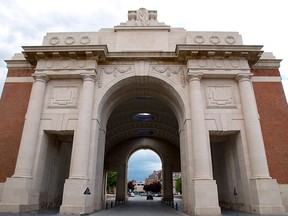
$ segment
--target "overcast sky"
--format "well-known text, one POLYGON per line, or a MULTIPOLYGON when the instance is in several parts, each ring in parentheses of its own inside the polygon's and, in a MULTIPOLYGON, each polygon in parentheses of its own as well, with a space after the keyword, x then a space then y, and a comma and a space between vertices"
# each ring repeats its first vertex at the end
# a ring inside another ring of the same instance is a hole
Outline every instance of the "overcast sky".
POLYGON ((161 170, 162 168, 162 163, 160 158, 154 151, 148 150, 139 150, 130 156, 128 163, 128 181, 133 180, 139 181, 143 181, 155 170, 161 170))
MULTIPOLYGON (((4 60, 10 59, 15 53, 23 51, 21 46, 37 46, 42 44, 42 40, 47 32, 64 32, 97 31, 102 28, 112 28, 122 22, 126 22, 128 10, 136 10, 143 7, 149 10, 158 10, 158 21, 174 27, 182 27, 189 31, 235 31, 241 33, 244 45, 264 45, 263 50, 266 52, 272 52, 277 59, 282 59, 280 70, 284 87, 288 95, 288 63, 287 40, 288 36, 287 25, 288 15, 287 11, 286 0, 243 0, 239 1, 223 0, 179 0, 175 1, 153 0, 83 0, 79 1, 73 0, 0 0, 0 96, 1 94, 7 71, 4 60)), ((150 156, 148 161, 154 165, 154 157, 150 156)), ((158 166, 150 170, 158 169, 158 166)), ((146 167, 150 167, 149 163, 146 167)))
POLYGON ((41 45, 43 37, 47 32, 92 31, 97 31, 102 28, 112 28, 122 22, 126 22, 128 10, 136 10, 143 7, 149 10, 158 10, 158 21, 162 22, 173 27, 182 27, 189 31, 236 31, 240 33, 245 45, 264 45, 263 51, 272 52, 277 59, 282 59, 280 70, 284 86, 288 93, 288 55, 286 49, 287 45, 286 41, 288 37, 287 25, 288 15, 287 11, 286 0, 243 0, 239 1, 223 0, 203 0, 199 1, 189 0, 179 0, 175 1, 153 0, 83 0, 79 1, 73 0, 0 0, 0 95, 7 72, 6 65, 4 61, 11 58, 15 52, 22 52, 21 46, 34 45, 41 45))

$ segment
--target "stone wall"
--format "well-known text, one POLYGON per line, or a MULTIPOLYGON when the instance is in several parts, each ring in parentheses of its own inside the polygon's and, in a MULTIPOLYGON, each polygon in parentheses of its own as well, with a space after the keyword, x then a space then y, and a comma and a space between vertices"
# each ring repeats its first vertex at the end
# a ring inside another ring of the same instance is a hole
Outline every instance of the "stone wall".
POLYGON ((1 203, 2 196, 3 186, 4 188, 4 183, 0 183, 0 201, 1 203))
POLYGON ((282 200, 282 202, 286 210, 287 213, 288 211, 288 184, 281 184, 279 185, 280 189, 280 192, 282 200))

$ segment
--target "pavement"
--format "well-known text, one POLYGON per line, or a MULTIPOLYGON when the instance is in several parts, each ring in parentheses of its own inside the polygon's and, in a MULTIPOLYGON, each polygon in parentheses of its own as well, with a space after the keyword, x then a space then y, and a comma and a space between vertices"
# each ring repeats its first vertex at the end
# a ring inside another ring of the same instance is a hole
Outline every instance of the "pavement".
MULTIPOLYGON (((114 207, 110 208, 111 204, 110 202, 108 210, 104 210, 88 215, 91 216, 150 216, 172 216, 170 215, 177 216, 188 216, 185 214, 181 211, 181 205, 182 203, 180 199, 175 199, 174 208, 165 204, 161 202, 161 198, 156 197, 152 200, 146 200, 146 197, 130 197, 128 202, 118 205, 114 207), (178 210, 175 209, 177 203, 178 210)), ((48 209, 39 211, 20 213, 1 213, 0 211, 0 216, 33 216, 37 215, 42 216, 75 216, 78 214, 67 215, 69 214, 59 214, 59 209, 48 209)), ((222 209, 222 216, 256 216, 259 214, 255 214, 236 211, 234 210, 222 209)), ((264 216, 270 216, 269 214, 264 216)))

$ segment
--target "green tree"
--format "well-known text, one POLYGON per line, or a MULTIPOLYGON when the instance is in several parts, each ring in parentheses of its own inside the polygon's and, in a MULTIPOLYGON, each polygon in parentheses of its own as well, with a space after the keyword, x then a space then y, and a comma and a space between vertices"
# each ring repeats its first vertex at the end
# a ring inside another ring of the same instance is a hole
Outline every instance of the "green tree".
POLYGON ((156 182, 154 182, 147 185, 148 184, 145 184, 143 189, 146 191, 154 192, 155 193, 159 193, 161 190, 162 186, 160 182, 158 181, 156 182))
POLYGON ((135 187, 135 182, 137 181, 134 180, 132 180, 128 182, 128 190, 131 192, 133 192, 135 187))
POLYGON ((115 186, 116 188, 117 173, 118 172, 108 172, 107 177, 107 191, 112 191, 115 186))
POLYGON ((183 179, 180 178, 176 179, 176 188, 175 186, 176 192, 177 192, 181 194, 182 194, 182 180, 183 179))

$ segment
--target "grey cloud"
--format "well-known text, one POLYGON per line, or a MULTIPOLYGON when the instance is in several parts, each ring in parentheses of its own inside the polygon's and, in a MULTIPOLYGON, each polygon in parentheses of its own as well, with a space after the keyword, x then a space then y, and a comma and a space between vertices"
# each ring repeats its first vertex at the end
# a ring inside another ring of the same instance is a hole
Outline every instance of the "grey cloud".
POLYGON ((160 159, 158 155, 152 151, 148 150, 140 150, 132 155, 129 160, 128 163, 128 180, 133 180, 142 181, 150 175, 154 170, 158 170, 161 169, 162 164, 160 159))

